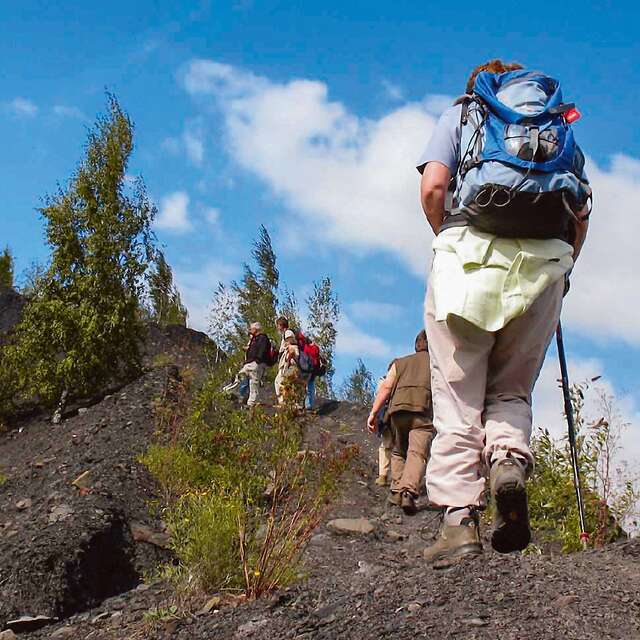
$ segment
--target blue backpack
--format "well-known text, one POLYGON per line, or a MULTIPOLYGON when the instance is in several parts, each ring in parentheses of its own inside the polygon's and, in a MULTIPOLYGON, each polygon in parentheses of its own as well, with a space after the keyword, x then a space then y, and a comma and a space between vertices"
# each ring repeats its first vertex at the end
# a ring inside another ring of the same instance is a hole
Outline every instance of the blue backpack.
POLYGON ((483 72, 477 75, 472 95, 461 97, 461 130, 458 167, 449 189, 448 214, 442 227, 470 225, 478 230, 502 237, 521 238, 569 238, 570 222, 591 198, 591 190, 584 172, 584 156, 574 139, 571 123, 580 116, 574 105, 564 103, 560 86, 557 81, 541 73, 520 70, 501 74, 483 72))

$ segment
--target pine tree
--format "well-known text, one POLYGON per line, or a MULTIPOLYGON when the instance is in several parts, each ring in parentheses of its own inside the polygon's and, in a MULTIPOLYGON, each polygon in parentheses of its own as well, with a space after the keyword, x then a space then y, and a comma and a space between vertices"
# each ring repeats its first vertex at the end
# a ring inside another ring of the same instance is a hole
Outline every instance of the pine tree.
POLYGON ((255 269, 248 264, 244 264, 244 275, 240 282, 233 282, 231 288, 238 300, 238 316, 236 322, 236 344, 241 345, 245 343, 249 324, 253 322, 260 322, 265 330, 269 331, 274 325, 278 301, 277 294, 279 282, 279 273, 277 267, 277 260, 269 234, 265 227, 261 225, 258 238, 254 243, 252 253, 255 264, 255 269))
POLYGON ((337 296, 332 289, 332 283, 330 277, 326 277, 320 282, 314 282, 313 290, 307 300, 308 310, 308 331, 316 343, 320 347, 321 353, 327 364, 327 372, 325 376, 317 381, 319 393, 331 397, 335 397, 332 382, 335 371, 333 363, 337 333, 336 326, 339 318, 340 308, 337 296))
POLYGON ((14 284, 14 260, 8 245, 0 255, 0 292, 13 288, 14 284))
POLYGON ((186 326, 188 313, 181 301, 180 295, 174 283, 172 270, 167 262, 163 252, 159 249, 156 253, 154 269, 149 276, 149 295, 151 302, 151 316, 154 321, 162 325, 171 324, 186 326))
POLYGON ((31 298, 11 342, 3 355, 15 372, 18 390, 27 397, 37 396, 44 404, 53 405, 67 389, 73 395, 86 395, 94 392, 110 381, 128 379, 140 371, 144 327, 138 315, 143 291, 143 278, 153 254, 151 225, 156 211, 148 198, 142 180, 131 189, 125 180, 127 165, 133 149, 133 126, 114 96, 108 95, 106 114, 99 117, 88 135, 85 154, 68 186, 49 199, 40 211, 45 221, 47 242, 52 252, 46 274, 39 280, 37 295, 31 298))
POLYGON ((278 315, 288 318, 290 328, 301 328, 302 325, 298 302, 294 292, 288 289, 285 285, 282 293, 280 297, 281 300, 278 311, 278 315))
MULTIPOLYGON (((209 323, 208 333, 212 338, 217 347, 227 354, 231 354, 238 346, 238 338, 236 328, 239 322, 238 295, 230 288, 220 281, 216 290, 214 293, 208 317, 209 323)), ((242 338, 246 343, 246 337, 242 338)))
POLYGON ((365 406, 370 406, 373 402, 375 394, 375 387, 373 375, 367 368, 362 360, 358 359, 356 366, 350 375, 343 384, 341 391, 341 397, 346 401, 365 406))

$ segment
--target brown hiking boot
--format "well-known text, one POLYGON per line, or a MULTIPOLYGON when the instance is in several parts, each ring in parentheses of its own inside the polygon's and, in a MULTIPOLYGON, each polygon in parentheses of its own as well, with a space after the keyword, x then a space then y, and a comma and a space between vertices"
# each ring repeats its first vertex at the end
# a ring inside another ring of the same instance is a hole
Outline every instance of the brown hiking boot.
POLYGON ((493 549, 500 553, 506 553, 525 549, 531 540, 531 533, 529 525, 528 503, 527 501, 525 464, 511 457, 498 461, 492 465, 490 475, 491 494, 494 507, 494 529, 491 542, 493 549))
POLYGON ((423 553, 424 559, 431 563, 445 559, 458 559, 469 556, 478 556, 482 551, 482 547, 479 536, 478 523, 476 517, 468 517, 463 519, 459 526, 444 525, 437 540, 430 546, 425 549, 423 553))
POLYGON ((404 491, 400 494, 401 496, 401 503, 400 505, 406 515, 415 515, 417 512, 416 497, 409 491, 404 491))
POLYGON ((396 506, 401 506, 402 497, 400 493, 391 491, 388 496, 387 501, 390 504, 396 506))
POLYGON ((387 476, 381 475, 376 479, 375 484, 378 486, 384 487, 389 485, 389 482, 387 476))

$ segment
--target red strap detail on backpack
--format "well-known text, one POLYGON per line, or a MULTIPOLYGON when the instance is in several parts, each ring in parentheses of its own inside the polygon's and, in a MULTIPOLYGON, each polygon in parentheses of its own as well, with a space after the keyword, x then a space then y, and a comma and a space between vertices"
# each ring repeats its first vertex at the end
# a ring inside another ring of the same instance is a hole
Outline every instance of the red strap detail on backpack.
POLYGON ((580 119, 583 116, 577 108, 573 107, 573 108, 564 113, 565 121, 569 124, 573 123, 580 119))

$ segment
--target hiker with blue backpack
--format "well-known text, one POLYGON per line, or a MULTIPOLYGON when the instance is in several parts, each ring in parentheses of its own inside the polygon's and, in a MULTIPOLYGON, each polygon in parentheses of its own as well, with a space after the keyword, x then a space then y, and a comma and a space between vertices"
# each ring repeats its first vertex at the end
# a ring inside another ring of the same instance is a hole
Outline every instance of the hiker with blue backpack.
POLYGON ((532 426, 531 395, 547 349, 558 324, 565 283, 586 238, 592 193, 584 169, 584 156, 574 139, 572 124, 581 116, 573 104, 564 102, 559 82, 547 75, 495 60, 474 69, 463 96, 441 116, 417 169, 422 173, 421 200, 428 221, 434 232, 433 260, 425 304, 425 320, 431 359, 435 436, 427 473, 429 500, 443 507, 444 517, 439 537, 423 554, 430 561, 481 554, 478 513, 485 503, 485 469, 489 472, 491 500, 494 509, 492 547, 502 553, 525 549, 531 538, 525 482, 535 463, 529 446, 532 426))

